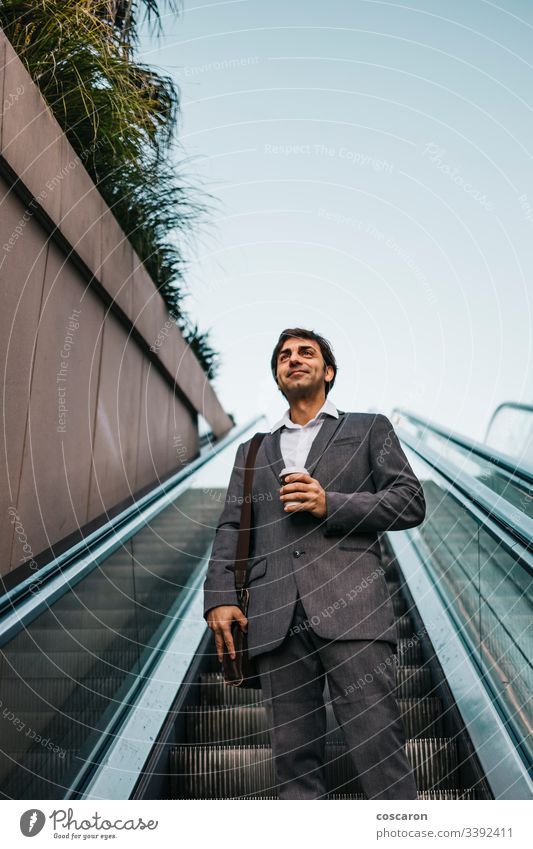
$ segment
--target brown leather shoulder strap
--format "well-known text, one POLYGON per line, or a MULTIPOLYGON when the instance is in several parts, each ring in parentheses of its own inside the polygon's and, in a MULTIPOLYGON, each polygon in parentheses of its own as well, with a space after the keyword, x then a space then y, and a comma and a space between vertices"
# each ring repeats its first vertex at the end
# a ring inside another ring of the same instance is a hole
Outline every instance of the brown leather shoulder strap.
POLYGON ((243 490, 244 498, 242 506, 235 563, 235 584, 238 591, 245 585, 249 554, 252 508, 252 486, 255 462, 258 450, 266 433, 257 432, 253 437, 249 446, 246 458, 243 490))

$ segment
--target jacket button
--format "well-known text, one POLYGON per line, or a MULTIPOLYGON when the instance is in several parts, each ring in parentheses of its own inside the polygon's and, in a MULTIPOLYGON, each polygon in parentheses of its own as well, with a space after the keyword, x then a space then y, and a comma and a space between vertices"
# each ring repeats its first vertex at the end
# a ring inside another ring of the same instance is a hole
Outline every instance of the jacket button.
POLYGON ((295 550, 294 549, 293 554, 295 557, 298 557, 306 552, 299 550, 295 550))

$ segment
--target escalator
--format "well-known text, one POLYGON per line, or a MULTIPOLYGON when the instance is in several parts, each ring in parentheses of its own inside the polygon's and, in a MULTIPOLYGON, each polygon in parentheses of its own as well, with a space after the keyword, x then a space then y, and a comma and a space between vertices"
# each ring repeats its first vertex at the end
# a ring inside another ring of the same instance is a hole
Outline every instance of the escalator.
MULTIPOLYGON (((533 599, 530 543, 532 536, 533 478, 531 473, 482 446, 399 410, 397 429, 410 462, 424 485, 428 515, 421 527, 406 532, 382 535, 381 544, 389 591, 394 604, 399 637, 396 674, 397 694, 406 736, 406 752, 415 772, 420 799, 533 798, 530 770, 533 763, 531 697, 533 599), (416 585, 423 571, 430 579, 430 588, 416 585)), ((259 691, 239 691, 223 685, 214 664, 199 674, 189 692, 189 704, 180 704, 179 743, 171 747, 170 790, 171 798, 277 798, 265 713, 259 691)), ((330 705, 326 686, 324 695, 328 717, 326 763, 327 799, 364 798, 330 705)))
MULTIPOLYGON (((202 617, 202 583, 236 448, 264 424, 258 418, 204 451, 196 461, 44 570, 37 584, 29 580, 0 598, 0 792, 4 798, 63 799, 152 799, 278 798, 261 691, 227 687, 221 680, 212 637, 202 617)), ((533 798, 531 732, 533 567, 531 558, 533 479, 530 469, 517 467, 505 457, 401 410, 394 424, 412 467, 423 483, 428 507, 426 521, 417 529, 381 535, 383 562, 398 624, 397 695, 404 723, 407 755, 414 767, 420 799, 533 798)), ((324 694, 328 716, 326 751, 327 799, 363 799, 332 710, 326 685, 324 694)))
MULTIPOLYGON (((424 628, 407 599, 394 559, 384 553, 388 586, 395 608, 399 637, 396 659, 397 697, 404 724, 407 755, 414 769, 420 799, 488 799, 492 797, 460 722, 439 671, 424 628)), ((218 671, 200 673, 196 688, 197 703, 185 706, 184 743, 171 749, 171 798, 277 798, 265 711, 261 705, 261 690, 242 690, 225 686, 218 671)), ((325 699, 328 722, 326 737, 326 779, 329 791, 327 799, 364 799, 330 704, 326 685, 325 699)))

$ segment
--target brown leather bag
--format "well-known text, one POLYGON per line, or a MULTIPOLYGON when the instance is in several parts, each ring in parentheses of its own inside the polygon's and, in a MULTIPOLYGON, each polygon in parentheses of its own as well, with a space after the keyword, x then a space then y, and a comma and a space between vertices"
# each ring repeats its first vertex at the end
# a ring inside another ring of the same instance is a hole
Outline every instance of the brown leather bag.
MULTIPOLYGON (((252 487, 254 468, 257 452, 266 433, 256 433, 252 439, 246 455, 244 481, 244 499, 242 505, 234 570, 237 595, 242 612, 247 616, 249 593, 246 582, 249 555, 252 509, 252 487)), ((260 680, 254 660, 248 657, 247 644, 247 634, 243 632, 238 622, 234 620, 231 626, 231 630, 236 656, 232 659, 225 644, 222 665, 225 684, 247 688, 261 688, 260 680)))

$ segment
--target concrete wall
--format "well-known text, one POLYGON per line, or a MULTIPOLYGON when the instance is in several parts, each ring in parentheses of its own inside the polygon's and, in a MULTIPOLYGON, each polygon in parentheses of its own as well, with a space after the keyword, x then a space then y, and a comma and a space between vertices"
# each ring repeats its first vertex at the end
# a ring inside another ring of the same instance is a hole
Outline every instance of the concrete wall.
POLYGON ((170 473, 198 452, 197 412, 201 413, 219 437, 233 426, 198 362, 168 314, 162 298, 11 47, 0 30, 0 86, 2 109, 0 128, 0 359, 3 369, 3 429, 0 456, 0 575, 4 576, 112 508, 127 497, 170 473))

